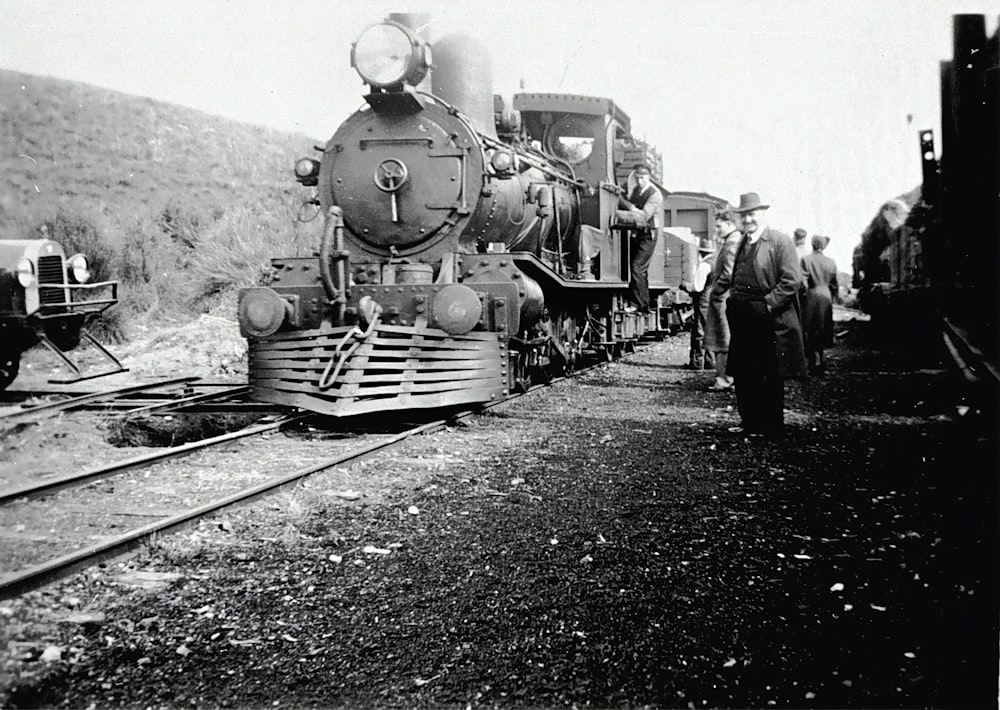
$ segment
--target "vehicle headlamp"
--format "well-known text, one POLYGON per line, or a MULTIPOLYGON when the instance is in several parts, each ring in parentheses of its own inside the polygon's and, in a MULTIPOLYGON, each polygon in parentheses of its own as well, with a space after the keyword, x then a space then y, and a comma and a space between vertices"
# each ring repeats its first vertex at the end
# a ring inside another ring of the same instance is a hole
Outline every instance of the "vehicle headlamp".
POLYGON ((490 159, 490 163, 494 171, 499 175, 504 175, 508 174, 514 170, 515 162, 514 157, 512 153, 504 150, 499 150, 494 152, 490 159))
POLYGON ((18 261, 15 270, 16 276, 19 283, 22 287, 27 288, 35 284, 36 280, 34 266, 31 260, 27 258, 23 258, 18 261))
POLYGON ((428 46, 408 28, 394 22, 386 22, 369 27, 363 32, 352 47, 352 65, 367 84, 377 88, 398 86, 404 83, 415 85, 420 83, 426 76, 430 63, 428 46))
POLYGON ((83 284, 88 282, 91 277, 86 257, 82 254, 76 254, 68 260, 69 273, 73 281, 78 284, 83 284))
POLYGON ((320 170, 320 165, 319 161, 309 158, 302 158, 295 162, 294 170, 297 181, 304 186, 316 186, 318 183, 318 177, 320 170))

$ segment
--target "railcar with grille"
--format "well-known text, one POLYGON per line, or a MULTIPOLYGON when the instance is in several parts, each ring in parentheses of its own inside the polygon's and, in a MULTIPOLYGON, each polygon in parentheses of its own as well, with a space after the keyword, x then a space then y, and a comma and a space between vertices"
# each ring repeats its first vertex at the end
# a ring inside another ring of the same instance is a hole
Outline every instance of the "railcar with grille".
POLYGON ((47 239, 28 240, 0 240, 0 389, 5 389, 18 375, 22 353, 40 343, 62 360, 74 375, 61 381, 67 382, 122 371, 122 365, 84 328, 87 321, 98 316, 117 302, 117 281, 92 283, 86 256, 78 253, 68 258, 59 242, 47 239), (109 368, 94 374, 85 374, 69 356, 68 352, 79 346, 83 339, 112 363, 109 368))

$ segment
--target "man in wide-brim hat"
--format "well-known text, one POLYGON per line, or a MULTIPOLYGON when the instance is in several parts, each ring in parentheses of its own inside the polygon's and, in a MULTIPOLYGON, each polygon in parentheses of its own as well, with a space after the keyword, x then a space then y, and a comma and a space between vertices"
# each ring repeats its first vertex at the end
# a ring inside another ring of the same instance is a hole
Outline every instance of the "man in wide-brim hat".
POLYGON ((730 344, 726 373, 734 377, 738 410, 742 420, 740 427, 733 428, 740 433, 780 437, 784 429, 784 379, 806 376, 806 368, 798 297, 802 276, 794 244, 787 235, 767 225, 767 205, 757 193, 741 194, 739 206, 734 210, 740 217, 744 236, 738 247, 731 275, 723 274, 713 286, 713 295, 729 291, 726 314, 730 329, 730 344))

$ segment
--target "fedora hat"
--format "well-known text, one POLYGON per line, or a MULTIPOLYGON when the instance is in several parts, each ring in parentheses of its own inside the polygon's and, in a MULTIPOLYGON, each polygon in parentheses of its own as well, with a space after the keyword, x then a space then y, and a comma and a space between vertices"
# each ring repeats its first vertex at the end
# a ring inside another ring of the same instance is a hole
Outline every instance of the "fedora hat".
POLYGON ((707 237, 701 237, 699 241, 698 251, 704 253, 710 253, 714 252, 714 249, 710 239, 707 237))
POLYGON ((739 207, 737 207, 734 211, 738 213, 748 212, 759 209, 765 209, 769 208, 769 204, 762 204, 759 195, 756 193, 753 192, 749 193, 741 194, 739 207))

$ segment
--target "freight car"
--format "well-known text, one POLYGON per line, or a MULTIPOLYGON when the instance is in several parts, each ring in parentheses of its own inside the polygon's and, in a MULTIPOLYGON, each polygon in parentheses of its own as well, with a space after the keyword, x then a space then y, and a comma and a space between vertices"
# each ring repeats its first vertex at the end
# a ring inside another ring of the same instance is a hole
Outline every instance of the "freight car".
POLYGON ((953 57, 940 65, 941 127, 940 157, 936 157, 934 132, 928 128, 917 133, 924 177, 920 188, 887 202, 865 232, 856 258, 855 275, 862 307, 887 323, 910 326, 944 323, 945 329, 961 335, 960 340, 971 343, 994 368, 998 360, 1000 239, 1000 163, 997 156, 1000 94, 1000 29, 988 36, 983 15, 954 15, 953 20, 953 57))
POLYGON ((75 375, 60 382, 71 382, 125 370, 120 363, 85 328, 86 323, 117 302, 117 281, 90 283, 91 275, 86 256, 79 253, 67 258, 63 247, 56 241, 48 239, 13 240, 0 240, 0 391, 9 386, 18 375, 22 353, 39 343, 57 356, 75 375), (80 345, 82 340, 91 345, 113 364, 113 369, 86 376, 67 353, 80 345))
POLYGON ((697 248, 700 243, 706 240, 714 242, 715 213, 733 207, 726 200, 703 192, 674 191, 666 195, 664 202, 664 255, 665 259, 664 290, 659 299, 660 320, 673 332, 689 324, 692 313, 692 303, 690 295, 681 288, 681 283, 690 282, 699 258, 697 248))
MULTIPOLYGON (((636 145, 629 116, 609 98, 553 93, 518 93, 510 106, 493 94, 489 55, 466 35, 447 36, 430 44, 422 34, 427 16, 394 15, 364 31, 352 47, 351 63, 367 86, 364 106, 346 119, 316 157, 302 158, 294 168, 299 183, 314 188, 326 222, 317 256, 272 259, 269 283, 241 291, 237 310, 242 333, 248 339, 250 384, 255 398, 334 416, 487 402, 573 365, 586 350, 612 357, 645 335, 662 330, 658 312, 632 312, 627 306, 633 227, 619 219, 620 202, 632 184, 625 155, 636 145)), ((649 275, 651 298, 664 293, 664 239, 658 239, 649 275)))

